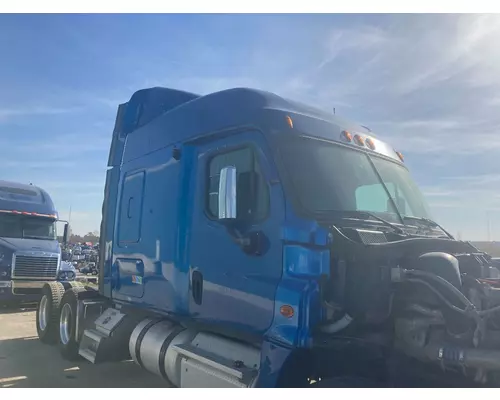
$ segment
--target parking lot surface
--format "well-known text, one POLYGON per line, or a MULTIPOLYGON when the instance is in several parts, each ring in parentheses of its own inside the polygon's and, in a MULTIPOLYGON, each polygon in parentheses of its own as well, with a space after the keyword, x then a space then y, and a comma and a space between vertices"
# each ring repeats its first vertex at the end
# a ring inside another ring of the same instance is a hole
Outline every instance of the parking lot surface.
POLYGON ((131 361, 94 365, 83 359, 75 362, 66 361, 60 356, 57 347, 42 344, 37 337, 35 322, 36 314, 34 307, 7 309, 0 308, 0 387, 51 388, 72 388, 87 387, 91 388, 110 387, 145 388, 161 388, 168 387, 167 383, 160 378, 142 369, 131 361))

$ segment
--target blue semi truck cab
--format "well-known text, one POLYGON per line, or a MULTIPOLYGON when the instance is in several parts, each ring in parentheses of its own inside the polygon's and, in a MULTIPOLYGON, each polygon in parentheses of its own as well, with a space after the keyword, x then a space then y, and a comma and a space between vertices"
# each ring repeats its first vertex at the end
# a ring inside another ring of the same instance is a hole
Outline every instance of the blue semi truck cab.
POLYGON ((61 262, 61 249, 57 237, 56 224, 58 220, 58 214, 50 197, 47 192, 37 186, 5 181, 0 181, 0 304, 25 302, 26 301, 38 301, 41 296, 41 289, 45 282, 55 280, 72 281, 76 274, 73 267, 61 262))
POLYGON ((119 106, 109 155, 101 223, 98 288, 87 286, 68 288, 57 282, 46 283, 37 310, 37 330, 41 342, 57 345, 64 358, 83 357, 95 364, 131 358, 141 367, 164 378, 169 385, 183 387, 454 386, 498 386, 500 367, 500 274, 489 256, 468 243, 456 240, 433 218, 400 153, 368 128, 306 105, 266 92, 244 88, 227 90, 203 96, 166 88, 151 88, 137 91, 128 102, 119 106))

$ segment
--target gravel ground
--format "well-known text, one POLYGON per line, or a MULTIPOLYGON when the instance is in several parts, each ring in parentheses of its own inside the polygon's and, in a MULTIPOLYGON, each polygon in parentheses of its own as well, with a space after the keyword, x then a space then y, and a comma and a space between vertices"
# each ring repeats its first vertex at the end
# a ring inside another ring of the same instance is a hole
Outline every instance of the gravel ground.
POLYGON ((169 387, 165 381, 139 367, 131 361, 94 365, 83 359, 76 362, 72 362, 62 359, 56 347, 42 344, 37 338, 35 322, 36 314, 33 307, 29 308, 7 309, 0 308, 0 388, 5 387, 53 388, 106 387, 153 388, 169 387))

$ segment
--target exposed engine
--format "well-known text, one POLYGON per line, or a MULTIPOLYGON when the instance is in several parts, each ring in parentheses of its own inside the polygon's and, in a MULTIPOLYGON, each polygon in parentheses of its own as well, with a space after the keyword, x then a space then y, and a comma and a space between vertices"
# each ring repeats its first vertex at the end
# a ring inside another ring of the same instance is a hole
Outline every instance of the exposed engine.
POLYGON ((341 230, 332 227, 332 279, 322 287, 323 303, 329 315, 329 323, 322 326, 322 332, 331 335, 344 335, 347 330, 350 336, 372 331, 378 326, 384 333, 385 340, 392 349, 414 359, 439 365, 443 371, 461 374, 478 384, 496 385, 500 384, 500 273, 489 256, 468 243, 449 239, 428 237, 392 238, 385 232, 349 228, 341 230))

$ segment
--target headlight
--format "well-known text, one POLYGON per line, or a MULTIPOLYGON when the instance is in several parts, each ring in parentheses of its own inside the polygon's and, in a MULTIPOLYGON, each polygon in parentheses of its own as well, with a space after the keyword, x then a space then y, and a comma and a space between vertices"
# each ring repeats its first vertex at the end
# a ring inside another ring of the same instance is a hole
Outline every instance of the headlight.
POLYGON ((59 278, 62 280, 74 280, 75 276, 76 276, 75 272, 71 271, 61 271, 59 275, 59 278))

